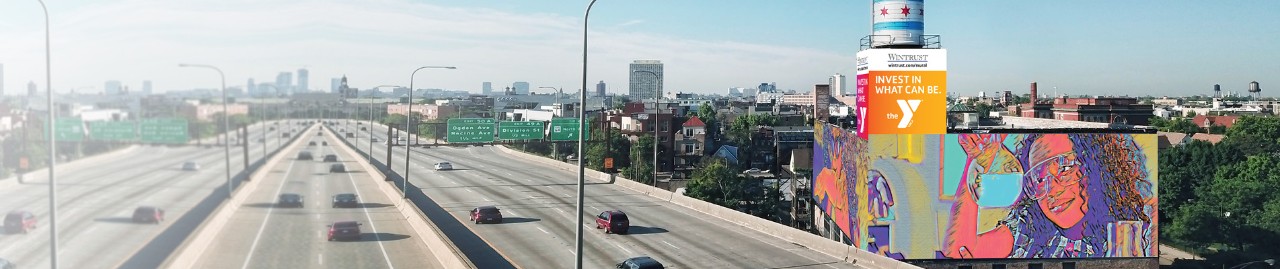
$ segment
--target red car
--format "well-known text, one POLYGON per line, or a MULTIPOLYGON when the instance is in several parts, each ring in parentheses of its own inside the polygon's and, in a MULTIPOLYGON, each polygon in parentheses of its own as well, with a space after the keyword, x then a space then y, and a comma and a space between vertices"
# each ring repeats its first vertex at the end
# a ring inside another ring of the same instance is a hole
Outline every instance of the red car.
POLYGON ((477 224, 488 222, 495 223, 502 223, 503 218, 499 209, 494 206, 483 206, 472 209, 469 213, 471 221, 477 224))
POLYGON ((147 206, 142 206, 137 208, 136 208, 133 214, 132 219, 135 223, 151 223, 158 224, 164 220, 164 210, 155 207, 147 206))
POLYGON ((629 222, 626 214, 619 210, 613 210, 609 211, 605 211, 598 215, 596 219, 597 229, 604 228, 606 233, 627 234, 629 227, 629 222))
POLYGON ((351 239, 355 239, 357 240, 361 238, 360 223, 353 221, 339 221, 329 225, 328 236, 328 241, 351 239))
POLYGON ((19 210, 8 212, 4 219, 4 228, 7 233, 26 233, 34 229, 36 225, 36 218, 31 212, 19 210))

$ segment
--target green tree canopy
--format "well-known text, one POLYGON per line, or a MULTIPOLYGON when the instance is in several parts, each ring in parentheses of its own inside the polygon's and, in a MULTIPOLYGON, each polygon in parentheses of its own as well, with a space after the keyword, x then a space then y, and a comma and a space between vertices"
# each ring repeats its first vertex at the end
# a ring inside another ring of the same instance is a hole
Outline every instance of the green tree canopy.
POLYGON ((685 195, 694 198, 730 208, 737 209, 740 203, 743 199, 741 195, 746 184, 744 179, 734 172, 734 167, 718 158, 708 158, 703 164, 701 168, 695 171, 690 182, 687 184, 685 195))

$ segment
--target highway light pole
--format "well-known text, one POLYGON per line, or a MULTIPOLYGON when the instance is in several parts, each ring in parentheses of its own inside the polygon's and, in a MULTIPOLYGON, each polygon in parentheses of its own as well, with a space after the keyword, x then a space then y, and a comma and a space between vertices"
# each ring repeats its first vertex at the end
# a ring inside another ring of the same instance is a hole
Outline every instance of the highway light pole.
MULTIPOLYGON (((652 175, 652 186, 656 188, 658 168, 658 116, 660 112, 658 107, 661 94, 655 85, 654 94, 655 94, 654 101, 654 106, 655 112, 653 118, 653 125, 654 131, 653 142, 654 146, 653 148, 654 164, 652 175)), ((646 73, 654 75, 658 80, 657 84, 661 85, 662 81, 661 75, 655 72, 644 70, 635 70, 634 73, 646 73)))
MULTIPOLYGON (((227 93, 225 85, 225 74, 218 68, 210 65, 198 64, 179 64, 179 67, 191 67, 212 69, 218 72, 221 79, 221 94, 223 111, 222 120, 223 128, 225 131, 229 131, 229 113, 227 101, 227 93)), ((228 199, 230 199, 233 191, 232 182, 230 156, 230 143, 223 143, 224 144, 226 183, 227 187, 228 199)))
POLYGON ((53 98, 54 94, 51 83, 51 57, 49 19, 47 8, 43 0, 37 0, 40 4, 44 13, 45 21, 46 73, 46 79, 47 109, 48 111, 46 127, 49 135, 48 144, 48 161, 49 165, 48 174, 49 185, 50 229, 50 244, 51 268, 55 269, 58 268, 58 258, 57 254, 58 250, 57 220, 56 177, 55 171, 56 163, 56 146, 55 148, 56 135, 54 121, 56 114, 53 98))
POLYGON ((369 132, 369 148, 367 153, 368 161, 372 164, 373 157, 372 152, 373 148, 374 122, 374 110, 373 91, 382 87, 400 87, 396 85, 379 85, 370 89, 369 96, 369 125, 365 127, 369 132))
POLYGON ((416 126, 412 125, 412 109, 414 89, 414 77, 419 70, 426 69, 457 69, 453 66, 423 66, 414 70, 411 74, 408 103, 406 114, 406 125, 404 128, 406 134, 405 159, 406 168, 404 173, 402 185, 402 198, 407 198, 407 182, 409 181, 410 173, 410 162, 411 158, 410 151, 411 147, 408 143, 408 139, 410 134, 410 130, 416 130, 416 126))
MULTIPOLYGON (((585 109, 579 111, 578 161, 577 205, 575 217, 577 221, 575 240, 575 269, 583 269, 583 247, 584 203, 585 169, 582 155, 585 143, 585 139, 582 134, 585 130, 585 109)), ((588 57, 588 24, 590 11, 596 0, 591 0, 584 13, 583 30, 583 53, 582 84, 580 98, 581 103, 585 104, 586 100, 588 57)))

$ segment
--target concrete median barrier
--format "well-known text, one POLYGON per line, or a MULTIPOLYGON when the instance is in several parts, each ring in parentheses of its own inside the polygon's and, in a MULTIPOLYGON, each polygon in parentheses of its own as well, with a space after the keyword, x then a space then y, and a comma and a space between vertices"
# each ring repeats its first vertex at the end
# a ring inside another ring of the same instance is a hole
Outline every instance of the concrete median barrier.
MULTIPOLYGON (((378 182, 379 190, 389 197, 395 198, 395 206, 404 217, 418 239, 431 251, 433 256, 446 268, 478 268, 469 260, 464 258, 462 253, 440 230, 435 224, 428 221, 426 215, 415 206, 400 198, 401 194, 399 190, 389 184, 378 182)), ((359 161, 360 167, 374 179, 381 182, 385 175, 367 162, 359 161)), ((334 143, 333 147, 338 147, 353 156, 363 156, 345 143, 334 143)))
MULTIPOLYGON (((262 168, 252 173, 249 181, 243 183, 231 198, 218 207, 206 222, 200 225, 195 231, 178 249, 176 253, 164 262, 163 268, 193 268, 205 250, 209 248, 235 212, 270 172, 271 168, 289 156, 285 154, 276 154, 263 164, 262 168)), ((295 139, 285 148, 280 150, 281 153, 289 152, 302 145, 304 139, 295 139)), ((310 127, 305 130, 310 131, 310 127)))

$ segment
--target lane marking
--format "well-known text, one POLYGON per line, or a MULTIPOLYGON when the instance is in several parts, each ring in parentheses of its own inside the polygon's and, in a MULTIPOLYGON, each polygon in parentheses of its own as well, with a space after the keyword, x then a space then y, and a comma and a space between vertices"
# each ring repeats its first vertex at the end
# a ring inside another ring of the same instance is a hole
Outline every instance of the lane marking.
POLYGON ((547 234, 552 234, 550 233, 544 229, 540 227, 535 227, 539 230, 547 234))
POLYGON ((662 240, 662 243, 666 244, 671 247, 676 249, 680 249, 680 248, 670 243, 665 240, 662 240))
POLYGON ((323 265, 323 254, 318 254, 318 261, 320 265, 323 265))
MULTIPOLYGON (((249 268, 249 266, 262 235, 275 207, 273 206, 268 208, 267 214, 259 228, 243 264, 242 265, 241 269, 249 268)), ((283 188, 288 181, 290 175, 293 167, 299 161, 295 159, 294 161, 291 161, 289 166, 286 171, 284 176, 272 197, 278 197, 283 188)))
MULTIPOLYGON (((391 261, 382 241, 379 236, 377 228, 369 213, 368 207, 362 207, 363 211, 366 217, 366 219, 370 225, 374 234, 376 240, 388 267, 389 268, 395 268, 391 261)), ((348 177, 349 181, 352 185, 355 190, 357 197, 364 196, 360 192, 359 188, 356 184, 352 175, 352 173, 345 173, 348 177)))

